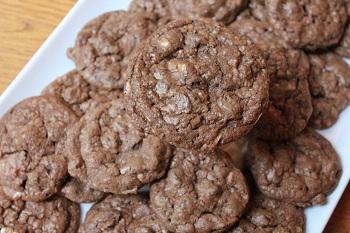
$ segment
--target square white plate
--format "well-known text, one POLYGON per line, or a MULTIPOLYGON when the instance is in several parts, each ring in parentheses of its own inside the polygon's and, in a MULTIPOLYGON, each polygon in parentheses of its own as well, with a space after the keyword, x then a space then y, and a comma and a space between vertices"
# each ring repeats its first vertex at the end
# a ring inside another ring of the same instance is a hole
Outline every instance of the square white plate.
MULTIPOLYGON (((9 108, 23 99, 30 96, 39 95, 43 88, 57 77, 74 68, 73 63, 66 58, 66 49, 73 46, 77 34, 84 24, 95 17, 105 12, 120 9, 127 9, 128 5, 131 0, 79 0, 74 7, 49 37, 46 41, 7 89, 0 97, 0 115, 3 115, 9 108)), ((329 196, 327 205, 314 207, 310 208, 306 210, 307 222, 306 233, 321 233, 325 227, 349 181, 350 175, 350 107, 342 113, 336 125, 329 129, 320 132, 331 141, 342 159, 343 173, 340 182, 335 191, 329 196)), ((85 214, 90 205, 82 205, 85 214)))

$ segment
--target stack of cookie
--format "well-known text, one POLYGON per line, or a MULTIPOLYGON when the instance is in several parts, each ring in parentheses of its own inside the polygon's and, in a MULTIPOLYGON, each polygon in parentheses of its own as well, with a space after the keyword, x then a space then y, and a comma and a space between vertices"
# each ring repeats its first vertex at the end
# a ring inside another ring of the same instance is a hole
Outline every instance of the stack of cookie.
POLYGON ((314 130, 331 127, 336 121, 340 112, 350 104, 350 68, 340 56, 350 56, 350 49, 347 26, 348 15, 346 3, 341 0, 314 1, 310 0, 230 0, 226 1, 164 0, 133 0, 128 11, 108 12, 89 22, 78 35, 75 46, 68 50, 68 57, 75 62, 76 68, 56 80, 44 89, 41 96, 28 98, 15 106, 0 119, 0 232, 61 232, 100 233, 104 232, 129 233, 152 232, 156 233, 267 232, 282 232, 301 233, 305 231, 305 220, 303 208, 325 204, 327 196, 336 186, 341 174, 341 165, 337 154, 330 143, 314 130), (83 223, 79 222, 79 203, 95 203, 88 213, 83 223))

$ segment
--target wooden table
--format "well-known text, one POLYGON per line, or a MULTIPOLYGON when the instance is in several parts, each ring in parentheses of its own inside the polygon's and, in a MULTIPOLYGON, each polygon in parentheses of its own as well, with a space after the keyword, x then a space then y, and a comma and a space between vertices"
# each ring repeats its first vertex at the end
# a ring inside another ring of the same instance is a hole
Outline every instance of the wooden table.
MULTIPOLYGON (((16 75, 28 61, 33 54, 48 36, 55 26, 58 24, 75 2, 75 0, 0 0, 0 90, 1 94, 9 84, 16 76, 16 75)), ((348 187, 332 218, 327 227, 326 233, 350 233, 350 187, 348 187)))

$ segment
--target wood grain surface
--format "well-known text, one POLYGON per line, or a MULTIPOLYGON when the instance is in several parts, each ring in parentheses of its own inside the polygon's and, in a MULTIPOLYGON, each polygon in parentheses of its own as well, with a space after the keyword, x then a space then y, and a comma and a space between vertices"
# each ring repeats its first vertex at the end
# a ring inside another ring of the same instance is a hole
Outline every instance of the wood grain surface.
MULTIPOLYGON (((0 0, 0 90, 1 94, 21 69, 29 60, 34 53, 75 3, 75 0, 0 0)), ((326 229, 325 233, 350 233, 350 187, 347 188, 334 214, 326 229)))

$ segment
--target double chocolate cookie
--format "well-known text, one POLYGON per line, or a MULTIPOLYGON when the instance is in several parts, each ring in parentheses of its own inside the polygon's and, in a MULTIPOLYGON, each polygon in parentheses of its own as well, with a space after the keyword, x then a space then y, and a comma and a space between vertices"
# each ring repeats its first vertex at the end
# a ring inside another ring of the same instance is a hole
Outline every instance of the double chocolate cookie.
POLYGON ((158 25, 164 25, 172 20, 171 16, 168 0, 134 0, 130 3, 129 8, 129 12, 145 12, 155 14, 156 17, 158 22, 158 25))
POLYGON ((39 201, 44 200, 58 191, 67 173, 67 164, 65 158, 56 152, 58 145, 64 134, 65 129, 78 120, 73 111, 60 100, 53 96, 41 96, 39 97, 31 97, 19 103, 4 115, 0 121, 0 185, 7 196, 13 199, 19 199, 31 201, 39 201))
POLYGON ((324 0, 322 1, 314 0, 252 0, 251 7, 258 7, 258 9, 253 9, 253 14, 261 19, 267 19, 273 27, 277 34, 281 36, 288 44, 295 48, 303 48, 309 50, 321 49, 327 47, 337 44, 340 40, 343 34, 347 21, 348 16, 346 7, 343 0, 324 0))
POLYGON ((218 143, 225 144, 246 135, 252 128, 259 118, 268 101, 268 89, 269 81, 267 76, 265 60, 260 51, 251 41, 209 21, 178 20, 170 23, 153 34, 129 64, 128 82, 126 86, 126 93, 130 100, 131 112, 137 121, 138 126, 148 132, 158 136, 179 147, 187 148, 215 147, 218 143))
POLYGON ((256 139, 250 142, 248 150, 248 162, 250 170, 260 191, 267 196, 271 198, 291 203, 300 206, 305 207, 318 204, 325 204, 326 200, 326 195, 335 188, 339 180, 341 173, 341 165, 337 154, 330 143, 315 131, 308 128, 292 140, 281 142, 272 142, 268 143, 262 140, 256 139))
POLYGON ((339 56, 333 53, 327 53, 323 54, 318 54, 310 55, 311 69, 311 74, 309 79, 310 89, 312 95, 313 113, 310 120, 310 126, 314 128, 321 129, 330 127, 336 122, 341 111, 350 104, 350 66, 339 56))
POLYGON ((335 49, 335 52, 339 55, 345 57, 350 57, 350 24, 349 20, 350 14, 350 0, 345 0, 346 5, 348 12, 348 23, 345 30, 343 37, 340 42, 335 49))
POLYGON ((30 232, 53 233, 75 233, 78 231, 80 219, 80 209, 79 205, 69 201, 65 198, 56 196, 41 202, 32 202, 19 200, 13 201, 9 199, 0 191, 0 226, 1 232, 8 233, 25 233, 30 232))
POLYGON ((260 194, 253 199, 250 204, 251 204, 248 211, 239 222, 239 224, 227 233, 301 233, 305 232, 305 218, 303 210, 297 208, 293 205, 286 203, 270 199, 260 194))
POLYGON ((74 177, 78 179, 93 189, 118 194, 136 193, 142 186, 162 177, 165 173, 172 155, 172 148, 160 139, 152 135, 146 136, 135 128, 130 117, 126 111, 126 102, 124 98, 119 98, 107 103, 91 112, 85 114, 83 118, 68 130, 66 142, 64 148, 61 153, 67 155, 69 160, 68 172, 74 177))
POLYGON ((109 232, 142 233, 146 232, 155 233, 166 233, 168 232, 155 217, 155 216, 149 207, 147 201, 139 196, 135 195, 115 195, 113 196, 109 196, 102 201, 94 205, 89 211, 84 222, 81 226, 79 230, 80 233, 105 233, 109 232))
POLYGON ((308 79, 310 67, 307 55, 303 51, 290 48, 281 41, 280 37, 276 36, 270 25, 265 21, 259 21, 252 17, 241 17, 229 26, 230 29, 248 37, 262 50, 267 62, 267 68, 270 79, 270 87, 269 91, 270 99, 268 106, 254 129, 254 134, 261 138, 269 140, 284 140, 295 137, 298 134, 305 128, 312 113, 312 108, 311 97, 309 89, 308 79))
POLYGON ((133 52, 157 27, 157 22, 154 14, 146 13, 134 13, 122 11, 116 11, 103 14, 90 22, 83 28, 77 37, 75 47, 68 51, 68 55, 75 63, 79 71, 87 82, 99 88, 110 89, 123 89, 125 81, 125 74, 127 67, 128 60, 133 52))
POLYGON ((71 107, 78 116, 82 116, 91 109, 95 108, 100 105, 122 95, 122 91, 118 90, 110 91, 103 89, 94 87, 87 82, 77 70, 73 70, 62 76, 58 78, 53 82, 46 87, 42 92, 43 95, 48 94, 55 95, 60 98, 71 107))
POLYGON ((205 18, 209 18, 220 23, 227 24, 231 23, 242 10, 247 6, 248 0, 215 0, 209 1, 187 0, 168 0, 170 9, 172 14, 172 18, 187 18, 196 19, 204 17, 205 18))
POLYGON ((69 177, 63 186, 61 190, 61 195, 70 200, 76 203, 85 203, 96 202, 104 198, 105 197, 105 193, 100 191, 95 190, 88 187, 85 183, 81 182, 77 179, 72 177, 69 177))
POLYGON ((249 199, 249 191, 245 179, 240 170, 236 168, 226 153, 219 151, 215 152, 204 152, 176 149, 174 155, 171 165, 165 178, 151 185, 150 194, 150 198, 151 206, 162 223, 172 232, 186 233, 203 232, 222 232, 228 229, 236 223, 245 209, 249 199))

